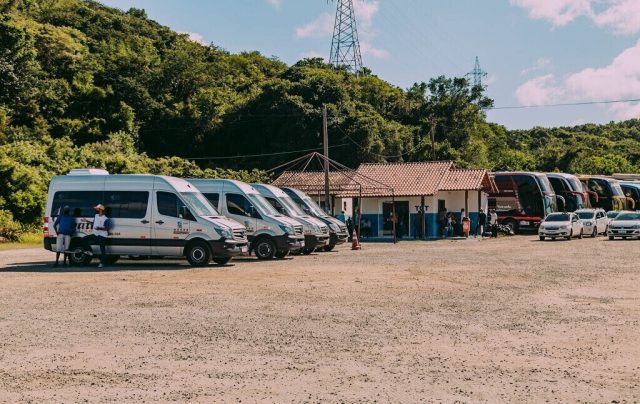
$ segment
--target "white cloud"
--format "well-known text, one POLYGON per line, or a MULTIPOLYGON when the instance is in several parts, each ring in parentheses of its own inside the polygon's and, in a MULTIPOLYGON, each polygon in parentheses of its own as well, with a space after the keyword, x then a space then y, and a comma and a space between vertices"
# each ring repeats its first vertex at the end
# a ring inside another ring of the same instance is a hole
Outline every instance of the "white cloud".
POLYGON ((564 26, 580 17, 587 17, 596 25, 602 27, 610 27, 616 34, 635 34, 640 32, 640 1, 636 0, 510 0, 511 4, 527 10, 530 17, 536 19, 543 19, 549 21, 555 26, 564 26))
MULTIPOLYGON (((640 39, 636 45, 625 50, 619 55, 607 66, 599 68, 587 68, 579 72, 570 74, 558 80, 552 73, 528 80, 516 90, 516 96, 521 105, 537 105, 553 103, 579 101, 605 101, 614 100, 637 99, 640 93, 640 39)), ((640 105, 636 103, 622 103, 609 106, 609 110, 617 119, 626 119, 634 117, 640 117, 640 105)))
POLYGON ((545 70, 547 70, 551 67, 552 63, 552 59, 545 57, 538 59, 533 66, 527 68, 521 71, 521 75, 525 76, 533 73, 545 70))
POLYGON ((182 32, 188 36, 188 39, 194 42, 207 46, 209 44, 207 43, 206 43, 202 34, 195 32, 182 32))
POLYGON ((266 0, 268 4, 274 7, 275 8, 280 8, 282 4, 283 0, 266 0))
MULTIPOLYGON (((387 58, 391 55, 387 50, 375 47, 373 44, 374 40, 377 35, 374 29, 374 20, 380 9, 379 1, 354 0, 354 10, 356 17, 361 49, 362 54, 368 56, 375 58, 387 58)), ((323 13, 314 20, 296 29, 295 36, 300 39, 315 38, 330 38, 333 33, 335 18, 332 14, 327 13, 323 13)))

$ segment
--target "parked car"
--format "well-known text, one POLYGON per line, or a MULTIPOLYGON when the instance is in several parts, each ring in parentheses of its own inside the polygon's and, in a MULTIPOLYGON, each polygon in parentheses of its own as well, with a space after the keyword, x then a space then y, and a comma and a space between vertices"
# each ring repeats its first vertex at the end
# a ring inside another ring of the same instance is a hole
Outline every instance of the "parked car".
POLYGON ((640 238, 640 212, 623 211, 612 221, 610 222, 607 234, 609 236, 609 240, 613 240, 617 237, 624 239, 631 238, 640 238))
POLYGON ((607 217, 610 221, 614 219, 619 215, 620 211, 610 211, 608 212, 607 213, 607 217))
POLYGON ((548 237, 554 240, 557 238, 565 238, 569 241, 574 237, 582 238, 584 231, 582 222, 576 213, 550 213, 540 225, 538 231, 539 237, 542 242, 548 237))
POLYGON ((599 234, 606 234, 608 229, 609 220, 606 213, 603 209, 598 208, 596 209, 580 209, 575 212, 578 216, 582 222, 585 234, 590 235, 595 238, 599 234))

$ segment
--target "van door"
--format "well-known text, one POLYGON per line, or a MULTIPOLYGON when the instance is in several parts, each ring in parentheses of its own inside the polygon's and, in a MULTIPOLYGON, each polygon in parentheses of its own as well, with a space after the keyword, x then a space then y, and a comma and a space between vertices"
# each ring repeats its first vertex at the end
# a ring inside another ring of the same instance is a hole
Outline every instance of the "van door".
POLYGON ((260 215, 252 204, 244 195, 235 193, 226 193, 225 198, 226 210, 229 217, 243 224, 246 228, 248 237, 251 242, 257 231, 258 220, 262 219, 260 215))
POLYGON ((175 192, 167 191, 154 191, 155 201, 153 208, 153 213, 152 225, 153 231, 152 254, 160 256, 179 256, 183 255, 183 250, 186 243, 186 239, 190 233, 190 222, 187 218, 183 217, 185 214, 190 215, 184 204, 175 192))
POLYGON ((149 207, 150 192, 146 191, 110 191, 106 190, 104 193, 104 204, 106 209, 105 213, 107 217, 111 219, 112 225, 110 232, 108 252, 115 255, 141 255, 146 256, 151 254, 151 223, 150 225, 151 213, 149 207))

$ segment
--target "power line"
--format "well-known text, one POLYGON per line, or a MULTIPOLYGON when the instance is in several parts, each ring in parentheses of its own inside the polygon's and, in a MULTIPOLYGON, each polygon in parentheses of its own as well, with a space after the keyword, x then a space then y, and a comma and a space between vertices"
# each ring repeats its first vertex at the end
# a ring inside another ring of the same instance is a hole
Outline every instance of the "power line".
MULTIPOLYGON (((318 151, 322 150, 322 148, 315 148, 311 149, 305 149, 290 151, 282 152, 268 153, 248 155, 225 156, 207 157, 184 157, 184 159, 189 160, 211 160, 232 159, 241 158, 260 157, 264 157, 282 155, 292 154, 305 152, 318 151)), ((350 144, 344 144, 329 146, 329 148, 335 148, 347 146, 350 144)))
POLYGON ((581 106, 588 105, 606 104, 621 103, 640 102, 640 99, 630 99, 626 100, 618 100, 596 101, 577 102, 571 103, 542 104, 538 105, 509 106, 493 107, 482 108, 488 110, 496 110, 519 109, 544 108, 549 107, 581 106))

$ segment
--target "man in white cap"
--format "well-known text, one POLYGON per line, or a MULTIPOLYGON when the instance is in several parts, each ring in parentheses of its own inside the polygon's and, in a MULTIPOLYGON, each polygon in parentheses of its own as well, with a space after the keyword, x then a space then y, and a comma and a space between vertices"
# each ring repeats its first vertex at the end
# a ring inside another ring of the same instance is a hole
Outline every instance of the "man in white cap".
POLYGON ((94 209, 96 213, 93 222, 86 220, 83 221, 93 224, 93 236, 85 238, 92 241, 96 241, 100 248, 101 255, 100 256, 100 263, 98 267, 101 268, 106 264, 106 242, 109 235, 108 230, 110 226, 110 222, 108 218, 105 214, 105 208, 102 204, 98 204, 94 209))

